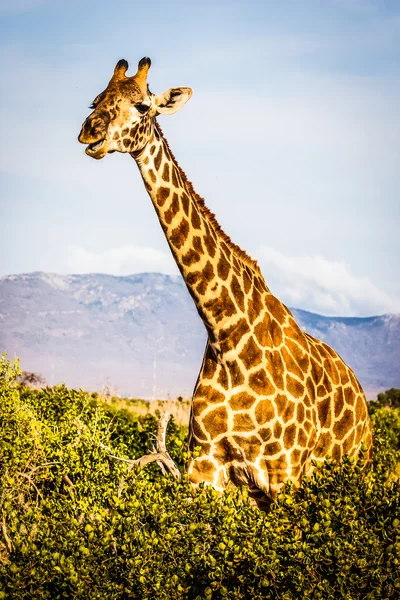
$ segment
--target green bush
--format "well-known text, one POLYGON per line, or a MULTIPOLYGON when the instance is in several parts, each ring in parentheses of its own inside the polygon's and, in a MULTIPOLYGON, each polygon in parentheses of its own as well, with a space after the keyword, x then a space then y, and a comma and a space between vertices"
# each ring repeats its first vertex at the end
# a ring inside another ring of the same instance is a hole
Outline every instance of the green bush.
MULTIPOLYGON (((338 466, 331 459, 320 465, 312 478, 306 479, 296 493, 288 484, 268 515, 259 512, 247 498, 246 490, 232 489, 221 495, 206 486, 193 491, 185 477, 180 481, 161 475, 155 463, 141 470, 129 470, 128 464, 110 458, 110 454, 132 459, 149 451, 156 428, 155 417, 133 417, 129 412, 112 408, 86 393, 61 387, 33 390, 15 384, 18 368, 3 357, 0 363, 0 598, 17 599, 173 599, 178 598, 331 599, 380 599, 400 597, 400 489, 395 473, 400 461, 400 410, 375 406, 373 410, 375 448, 373 468, 367 472, 346 457, 338 466)), ((187 431, 171 422, 168 429, 167 445, 175 462, 183 469, 187 431)))

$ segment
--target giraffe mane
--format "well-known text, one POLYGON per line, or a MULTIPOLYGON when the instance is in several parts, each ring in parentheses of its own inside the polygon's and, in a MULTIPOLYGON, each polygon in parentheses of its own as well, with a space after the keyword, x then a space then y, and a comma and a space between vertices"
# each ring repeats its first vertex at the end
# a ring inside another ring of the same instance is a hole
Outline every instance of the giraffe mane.
POLYGON ((243 263, 253 269, 256 274, 260 274, 260 269, 256 260, 251 258, 247 253, 231 240, 231 238, 224 232, 216 218, 214 213, 207 207, 205 201, 194 189, 192 182, 189 180, 173 154, 167 141, 157 120, 155 118, 155 125, 158 132, 163 139, 165 143, 172 160, 176 166, 183 182, 186 186, 188 191, 196 201, 202 213, 212 225, 215 231, 222 239, 233 251, 237 257, 243 261, 243 263))

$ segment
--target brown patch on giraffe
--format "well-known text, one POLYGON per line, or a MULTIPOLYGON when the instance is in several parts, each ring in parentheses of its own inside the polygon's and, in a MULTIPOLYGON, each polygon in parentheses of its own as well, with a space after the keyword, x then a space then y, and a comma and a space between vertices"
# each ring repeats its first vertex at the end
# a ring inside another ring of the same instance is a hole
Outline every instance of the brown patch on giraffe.
POLYGON ((221 292, 219 297, 208 301, 204 303, 205 309, 210 311, 217 323, 224 318, 232 316, 236 312, 236 308, 230 297, 228 290, 225 286, 221 286, 221 292))
POLYGON ((156 198, 157 204, 162 207, 165 203, 170 194, 170 192, 169 188, 165 187, 160 187, 157 191, 156 198))
POLYGON ((326 360, 324 363, 324 369, 326 372, 331 382, 334 386, 338 385, 340 383, 340 379, 338 371, 335 364, 332 360, 326 360))
POLYGON ((169 182, 170 180, 170 168, 168 163, 167 161, 164 165, 162 176, 162 178, 164 181, 169 182))
POLYGON ((215 241, 212 236, 208 233, 204 236, 203 241, 209 255, 212 259, 215 255, 216 251, 216 245, 215 241))
POLYGON ((332 392, 332 385, 330 381, 327 373, 324 368, 323 382, 322 380, 322 382, 326 390, 326 393, 331 394, 332 392))
POLYGON ((182 263, 186 266, 190 266, 200 261, 200 257, 199 253, 192 249, 190 249, 182 258, 182 263))
POLYGON ((319 363, 321 363, 321 356, 317 348, 318 340, 315 339, 307 334, 305 334, 310 343, 310 351, 313 358, 319 363))
POLYGON ((204 441, 202 440, 207 440, 207 437, 203 431, 200 425, 194 418, 192 422, 193 434, 197 440, 204 441))
POLYGON ((247 314, 251 324, 260 316, 263 307, 262 298, 259 292, 253 287, 252 295, 248 302, 248 307, 247 314))
MULTIPOLYGON (((196 272, 188 273, 186 276, 186 280, 189 285, 194 285, 202 276, 202 272, 198 271, 194 271, 196 272)), ((190 293, 190 288, 189 291, 190 293)))
POLYGON ((210 433, 211 437, 215 437, 227 431, 227 426, 228 414, 226 408, 223 406, 221 406, 212 411, 205 416, 202 421, 204 428, 210 433))
POLYGON ((281 416, 283 421, 286 422, 290 421, 293 417, 295 412, 296 407, 296 403, 293 401, 288 399, 284 396, 278 394, 276 399, 278 410, 278 415, 281 416), (284 397, 284 401, 280 400, 284 397))
POLYGON ((274 384, 278 389, 283 390, 285 385, 284 382, 284 378, 285 368, 280 352, 276 350, 276 351, 265 351, 266 365, 268 372, 273 380, 274 384))
POLYGON ((304 377, 304 371, 303 373, 294 359, 285 346, 283 346, 281 350, 282 358, 284 362, 286 369, 289 373, 294 375, 301 379, 304 377))
POLYGON ((154 160, 154 164, 157 171, 161 168, 160 167, 162 159, 162 152, 163 154, 162 146, 160 146, 159 150, 154 160))
POLYGON ((274 296, 271 294, 266 295, 266 306, 268 311, 281 325, 285 322, 287 314, 288 314, 282 303, 274 296))
POLYGON ((239 306, 240 310, 244 311, 245 307, 245 296, 242 290, 239 282, 236 276, 234 275, 233 274, 231 281, 231 290, 237 305, 239 306))
POLYGON ((249 274, 245 269, 243 272, 243 278, 244 290, 246 294, 248 293, 250 289, 252 284, 252 280, 249 274))
POLYGON ((300 447, 307 447, 308 437, 303 427, 299 427, 297 431, 298 431, 297 442, 300 447))
POLYGON ((132 143, 130 139, 129 138, 125 138, 124 140, 123 138, 123 144, 125 148, 128 148, 131 144, 132 143))
POLYGON ((260 440, 255 436, 245 437, 234 435, 233 437, 234 441, 238 444, 243 451, 245 455, 247 460, 253 463, 260 454, 261 445, 260 440))
POLYGON ((153 170, 151 169, 149 169, 148 173, 151 180, 153 184, 154 183, 156 182, 156 176, 153 170))
POLYGON ((340 376, 341 383, 343 386, 348 384, 350 380, 348 373, 348 371, 346 365, 340 360, 338 364, 338 368, 340 376))
POLYGON ((271 319, 270 324, 270 333, 273 343, 274 346, 279 346, 281 345, 283 340, 282 329, 278 322, 274 319, 271 319))
POLYGON ((189 232, 189 225, 188 221, 183 217, 180 223, 171 233, 170 238, 171 243, 174 247, 179 248, 183 246, 188 236, 189 232))
POLYGON ((203 253, 203 248, 201 240, 202 239, 198 236, 194 236, 192 241, 193 249, 200 253, 203 253))
POLYGON ((208 282, 206 279, 202 279, 196 288, 196 290, 200 296, 204 296, 208 286, 208 282))
POLYGON ((221 365, 217 381, 226 391, 229 387, 229 382, 228 375, 225 368, 221 365))
POLYGON ((215 468, 212 462, 208 460, 196 460, 191 471, 189 475, 189 479, 193 484, 197 484, 201 482, 208 482, 212 484, 215 472, 215 468))
POLYGON ((234 415, 233 424, 233 431, 251 431, 255 429, 255 425, 251 418, 249 414, 243 414, 239 413, 234 415))
POLYGON ((305 390, 304 383, 299 382, 298 380, 293 378, 288 372, 286 375, 286 389, 293 397, 297 398, 301 398, 304 394, 305 390))
POLYGON ((193 206, 192 204, 191 218, 192 228, 200 230, 201 228, 201 219, 198 211, 194 204, 193 206))
POLYGON ((239 355, 239 357, 245 366, 246 370, 257 365, 261 362, 263 357, 263 353, 255 342, 253 338, 254 337, 250 337, 239 355))
POLYGON ((272 341, 271 336, 269 329, 268 315, 266 315, 262 322, 258 323, 254 329, 254 333, 258 342, 264 347, 271 346, 272 341))
POLYGON ((305 416, 305 411, 304 407, 302 403, 299 403, 297 404, 296 419, 298 423, 303 423, 305 416))
POLYGON ((156 146, 154 145, 153 144, 150 148, 150 153, 153 157, 153 155, 156 149, 156 146))
POLYGON ((324 372, 321 366, 317 360, 312 359, 311 364, 311 374, 315 383, 316 384, 317 384, 322 380, 324 373, 324 372))
POLYGON ((306 390, 307 392, 304 398, 304 403, 308 406, 310 406, 316 395, 315 386, 313 379, 309 376, 306 381, 306 390))
POLYGON ((285 448, 290 448, 294 445, 296 438, 296 426, 295 424, 291 424, 285 428, 283 439, 283 443, 285 448))
POLYGON ((344 404, 344 397, 342 388, 340 388, 335 392, 334 397, 334 405, 335 417, 337 418, 340 414, 343 408, 344 404))
POLYGON ((298 365, 302 373, 306 373, 308 371, 309 363, 309 357, 307 353, 305 353, 303 349, 299 347, 296 343, 289 339, 285 340, 285 345, 294 359, 298 365))
POLYGON ((239 277, 241 277, 241 270, 240 265, 238 260, 234 254, 232 254, 232 266, 236 275, 239 277))
POLYGON ((366 411, 365 402, 364 402, 362 397, 358 395, 356 402, 355 410, 356 420, 359 421, 364 420, 366 416, 366 411))
POLYGON ((267 377, 264 369, 260 369, 255 372, 250 374, 249 379, 249 385, 257 394, 265 396, 269 396, 275 393, 275 388, 267 377))
POLYGON ((178 175, 175 166, 173 166, 172 169, 172 183, 175 188, 179 187, 178 175))
POLYGON ((194 398, 192 404, 192 408, 193 414, 196 418, 197 417, 209 406, 208 402, 204 400, 196 398, 194 398))
MULTIPOLYGON (((191 273, 187 274, 186 279, 187 283, 192 284, 197 283, 195 282, 200 281, 199 285, 195 288, 199 295, 204 295, 208 286, 209 282, 214 278, 214 273, 213 269, 212 264, 208 261, 202 272, 198 271, 191 273)), ((209 330, 209 338, 213 340, 213 335, 212 330, 209 330)), ((189 287, 189 292, 194 297, 192 292, 189 287)))
POLYGON ((352 449, 353 449, 355 433, 353 429, 344 441, 343 446, 343 451, 345 454, 349 454, 352 449))
POLYGON ((296 449, 293 450, 290 455, 292 464, 298 464, 300 460, 301 452, 300 450, 296 448, 296 449))
POLYGON ((169 224, 171 223, 174 217, 178 212, 180 207, 179 202, 178 195, 174 192, 170 206, 166 212, 165 211, 164 217, 165 221, 169 224))
POLYGON ((348 387, 344 389, 344 394, 346 403, 352 405, 354 402, 354 396, 355 398, 354 390, 351 388, 348 387))
POLYGON ((215 443, 215 447, 214 456, 222 462, 226 462, 234 460, 239 460, 242 458, 242 454, 240 452, 231 442, 226 436, 215 443))
POLYGON ((226 365, 229 371, 230 375, 231 383, 231 387, 236 387, 240 385, 244 382, 244 377, 236 361, 227 361, 226 365))
POLYGON ((345 436, 346 432, 354 426, 354 419, 352 411, 350 409, 346 409, 341 419, 336 422, 333 427, 333 431, 336 439, 341 440, 345 436))
POLYGON ((319 435, 318 443, 316 447, 313 452, 314 456, 318 458, 326 456, 332 444, 332 438, 330 432, 324 432, 319 435))
POLYGON ((236 348, 243 336, 247 334, 250 330, 249 326, 245 318, 241 318, 238 322, 231 326, 224 329, 220 332, 219 337, 221 352, 224 353, 236 348))
POLYGON ((217 266, 217 272, 220 278, 225 281, 227 278, 230 272, 230 264, 227 260, 224 254, 225 253, 220 252, 220 257, 217 266))
POLYGON ((259 276, 255 276, 254 281, 254 285, 256 288, 260 293, 263 293, 267 290, 265 282, 263 278, 259 276))
POLYGON ((309 434, 312 428, 312 423, 310 421, 306 420, 304 424, 304 427, 307 433, 308 434, 309 434))
POLYGON ((189 198, 185 192, 183 192, 181 196, 181 201, 183 209, 187 217, 189 214, 189 198))
POLYGON ((255 397, 245 392, 240 392, 231 397, 229 401, 230 406, 233 411, 242 410, 247 410, 253 405, 256 400, 255 397))
POLYGON ((317 395, 319 398, 323 398, 323 397, 327 396, 327 391, 324 385, 320 384, 317 388, 317 395))
POLYGON ((142 160, 143 164, 145 165, 149 164, 150 161, 148 156, 145 156, 142 160))
POLYGON ((363 423, 359 423, 356 428, 355 432, 357 444, 360 441, 363 433, 364 428, 364 424, 363 423))
POLYGON ((331 419, 331 398, 329 397, 317 403, 317 408, 319 421, 321 427, 330 427, 331 419))
POLYGON ((305 436, 308 441, 307 446, 309 450, 312 450, 315 446, 316 441, 317 437, 316 431, 314 430, 310 433, 312 434, 307 436, 308 431, 303 428, 302 430, 305 436))
POLYGON ((282 448, 281 444, 279 441, 275 441, 267 444, 266 444, 264 452, 265 457, 266 456, 272 456, 280 452, 281 452, 282 448))
POLYGON ((260 400, 257 405, 255 409, 255 417, 259 425, 263 425, 272 421, 275 417, 275 408, 273 403, 268 399, 260 400))
POLYGON ((272 436, 272 432, 271 428, 262 428, 257 431, 257 432, 263 441, 268 441, 272 436))
POLYGON ((288 319, 289 324, 284 329, 285 335, 293 340, 300 346, 302 350, 308 352, 309 350, 309 344, 308 339, 304 333, 299 327, 291 315, 288 319))
POLYGON ((280 483, 287 478, 287 470, 288 464, 285 455, 281 456, 276 459, 267 461, 269 473, 270 473, 270 483, 273 484, 280 483))
POLYGON ((279 421, 277 421, 274 426, 273 431, 274 437, 277 439, 281 437, 282 431, 282 426, 279 421))
POLYGON ((337 462, 338 462, 341 460, 342 456, 341 446, 340 446, 336 444, 332 449, 331 454, 333 459, 337 462))
POLYGON ((211 386, 207 386, 200 384, 196 389, 195 394, 195 398, 202 398, 206 399, 208 403, 220 403, 224 401, 225 397, 222 393, 216 390, 211 386))

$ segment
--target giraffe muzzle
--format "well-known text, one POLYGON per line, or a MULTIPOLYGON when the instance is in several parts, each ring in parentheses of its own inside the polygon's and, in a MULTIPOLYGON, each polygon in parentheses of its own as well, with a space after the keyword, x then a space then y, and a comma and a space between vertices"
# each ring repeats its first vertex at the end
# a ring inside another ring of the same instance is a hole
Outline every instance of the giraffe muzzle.
POLYGON ((107 152, 106 147, 106 139, 102 139, 96 142, 92 143, 91 143, 86 147, 85 152, 87 155, 91 157, 96 159, 100 159, 104 157, 107 152))

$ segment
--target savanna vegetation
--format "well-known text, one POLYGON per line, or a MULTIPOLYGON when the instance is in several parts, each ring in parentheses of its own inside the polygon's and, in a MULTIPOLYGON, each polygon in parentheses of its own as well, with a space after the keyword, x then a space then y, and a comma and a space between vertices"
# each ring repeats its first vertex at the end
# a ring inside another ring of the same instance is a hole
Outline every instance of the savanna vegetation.
MULTIPOLYGON (((140 470, 112 457, 135 458, 150 451, 157 425, 156 417, 126 402, 102 400, 87 393, 62 387, 31 389, 16 379, 20 368, 3 357, 0 362, 0 599, 83 599, 87 600, 216 598, 259 599, 400 599, 400 410, 397 391, 389 390, 371 405, 375 445, 373 468, 365 473, 358 464, 346 458, 338 465, 328 458, 296 493, 288 484, 268 515, 259 512, 248 499, 245 490, 231 489, 221 496, 210 488, 192 489, 187 481, 161 475, 155 462, 140 470)), ((187 428, 173 419, 168 426, 167 448, 182 472, 188 456, 186 450, 187 428)))

